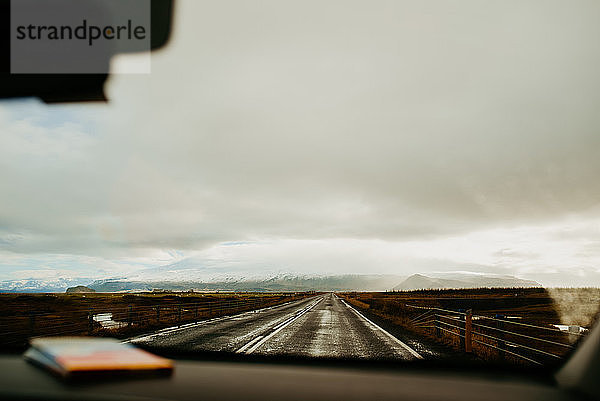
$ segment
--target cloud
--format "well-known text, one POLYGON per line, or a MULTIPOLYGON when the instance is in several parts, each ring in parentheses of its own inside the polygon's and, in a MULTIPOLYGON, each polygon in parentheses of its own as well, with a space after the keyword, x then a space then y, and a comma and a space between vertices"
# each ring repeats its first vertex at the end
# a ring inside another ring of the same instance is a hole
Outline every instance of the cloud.
MULTIPOLYGON (((534 259, 528 256, 548 252, 546 239, 524 241, 525 246, 486 237, 496 230, 536 232, 544 238, 552 224, 583 223, 600 219, 599 114, 595 108, 600 101, 600 50, 594 45, 600 29, 594 16, 600 5, 589 3, 576 7, 552 0, 541 8, 533 2, 504 2, 492 5, 474 1, 460 3, 411 1, 366 3, 356 1, 285 4, 276 1, 221 3, 180 1, 171 47, 153 55, 151 76, 114 76, 108 86, 110 105, 46 106, 30 103, 5 103, 0 110, 0 249, 15 254, 65 254, 102 258, 145 257, 174 249, 191 254, 233 241, 272 243, 271 253, 283 255, 277 265, 301 255, 283 252, 285 241, 323 241, 331 245, 342 239, 345 245, 371 244, 363 265, 376 258, 377 240, 406 250, 418 242, 421 250, 435 245, 434 260, 455 261, 440 249, 456 245, 455 237, 466 239, 464 263, 518 270, 534 259), (510 257, 496 253, 504 249, 513 250, 510 257), (485 252, 477 250, 478 243, 486 243, 485 252)), ((563 241, 552 242, 554 248, 564 250, 560 268, 595 264, 596 256, 571 258, 575 244, 567 231, 563 241)), ((585 228, 580 241, 598 241, 598 232, 585 228)), ((345 264, 348 258, 321 255, 319 260, 345 264)), ((316 269, 328 263, 305 260, 316 269)))

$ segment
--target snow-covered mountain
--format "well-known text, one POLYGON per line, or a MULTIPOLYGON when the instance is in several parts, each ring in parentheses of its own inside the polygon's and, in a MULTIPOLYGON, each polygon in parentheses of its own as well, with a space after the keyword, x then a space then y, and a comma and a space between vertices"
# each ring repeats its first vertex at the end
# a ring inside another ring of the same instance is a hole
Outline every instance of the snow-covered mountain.
POLYGON ((133 281, 183 281, 206 282, 253 281, 267 280, 266 279, 288 275, 297 276, 303 274, 299 272, 294 272, 288 269, 276 269, 262 268, 259 270, 253 267, 225 264, 221 263, 214 265, 203 260, 197 260, 193 257, 180 260, 170 264, 157 267, 148 268, 127 276, 127 279, 133 281))
POLYGON ((191 280, 179 281, 168 280, 148 281, 124 280, 98 280, 88 286, 98 292, 121 292, 150 291, 154 289, 175 290, 191 290, 252 291, 266 292, 273 291, 379 291, 387 290, 404 277, 393 275, 350 275, 320 276, 281 274, 269 278, 261 279, 236 278, 230 277, 226 280, 220 281, 195 281, 191 280))
POLYGON ((0 281, 0 292, 9 293, 50 293, 65 292, 67 288, 76 286, 89 284, 92 280, 88 278, 59 278, 57 279, 51 279, 47 280, 35 279, 8 280, 0 281))
POLYGON ((0 292, 65 292, 68 287, 87 286, 99 292, 125 292, 150 291, 154 289, 177 290, 191 290, 276 291, 374 291, 455 288, 500 287, 525 287, 540 286, 539 283, 510 276, 504 276, 459 272, 438 273, 427 276, 416 274, 410 277, 387 274, 358 275, 354 274, 326 274, 299 272, 294 272, 287 269, 262 269, 237 264, 227 265, 220 263, 213 265, 209 262, 188 258, 163 266, 149 268, 121 277, 112 277, 104 279, 72 278, 7 280, 0 282, 0 292))

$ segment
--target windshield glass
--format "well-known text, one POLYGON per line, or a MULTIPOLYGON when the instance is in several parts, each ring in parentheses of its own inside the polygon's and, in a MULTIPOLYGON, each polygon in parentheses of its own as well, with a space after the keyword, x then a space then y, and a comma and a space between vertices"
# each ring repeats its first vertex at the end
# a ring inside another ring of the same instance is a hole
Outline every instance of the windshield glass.
MULTIPOLYGON (((20 351, 31 337, 58 335, 115 336, 161 352, 206 352, 379 360, 451 360, 527 366, 557 366, 591 328, 600 300, 600 157, 600 112, 599 3, 575 2, 388 1, 216 2, 181 0, 176 3, 173 38, 165 49, 152 53, 151 74, 112 75, 107 84, 108 103, 46 105, 32 99, 4 101, 0 104, 0 331, 3 351, 20 351)), ((148 55, 126 55, 113 59, 114 71, 145 60, 148 55)))

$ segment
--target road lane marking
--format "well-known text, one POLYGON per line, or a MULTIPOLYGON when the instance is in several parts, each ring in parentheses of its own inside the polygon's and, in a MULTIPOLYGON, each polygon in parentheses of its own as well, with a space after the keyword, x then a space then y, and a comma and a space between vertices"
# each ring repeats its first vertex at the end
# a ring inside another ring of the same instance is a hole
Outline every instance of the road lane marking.
POLYGON ((236 351, 236 353, 240 353, 244 352, 249 348, 255 344, 256 342, 260 341, 263 337, 264 336, 260 335, 245 345, 241 348, 236 351))
POLYGON ((303 309, 286 320, 274 327, 272 332, 266 336, 260 336, 254 339, 248 343, 235 352, 240 353, 252 354, 255 351, 266 342, 286 327, 298 319, 309 311, 313 308, 325 298, 321 298, 309 306, 303 309))
POLYGON ((346 306, 356 313, 359 317, 363 319, 375 328, 382 332, 395 342, 406 350, 417 359, 424 359, 421 355, 404 343, 390 333, 373 322, 353 307, 347 303, 342 299, 340 299, 346 306))

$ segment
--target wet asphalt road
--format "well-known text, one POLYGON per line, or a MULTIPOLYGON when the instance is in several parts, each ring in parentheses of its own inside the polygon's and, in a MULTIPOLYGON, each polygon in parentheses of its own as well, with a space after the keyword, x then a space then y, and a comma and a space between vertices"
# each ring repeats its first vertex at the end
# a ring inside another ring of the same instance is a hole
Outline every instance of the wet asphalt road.
POLYGON ((202 322, 187 327, 165 330, 135 339, 131 342, 159 348, 172 348, 184 351, 221 351, 270 355, 287 355, 317 357, 385 359, 398 359, 409 360, 419 358, 419 354, 414 350, 365 318, 362 314, 333 294, 326 294, 254 312, 247 312, 239 315, 202 322))

